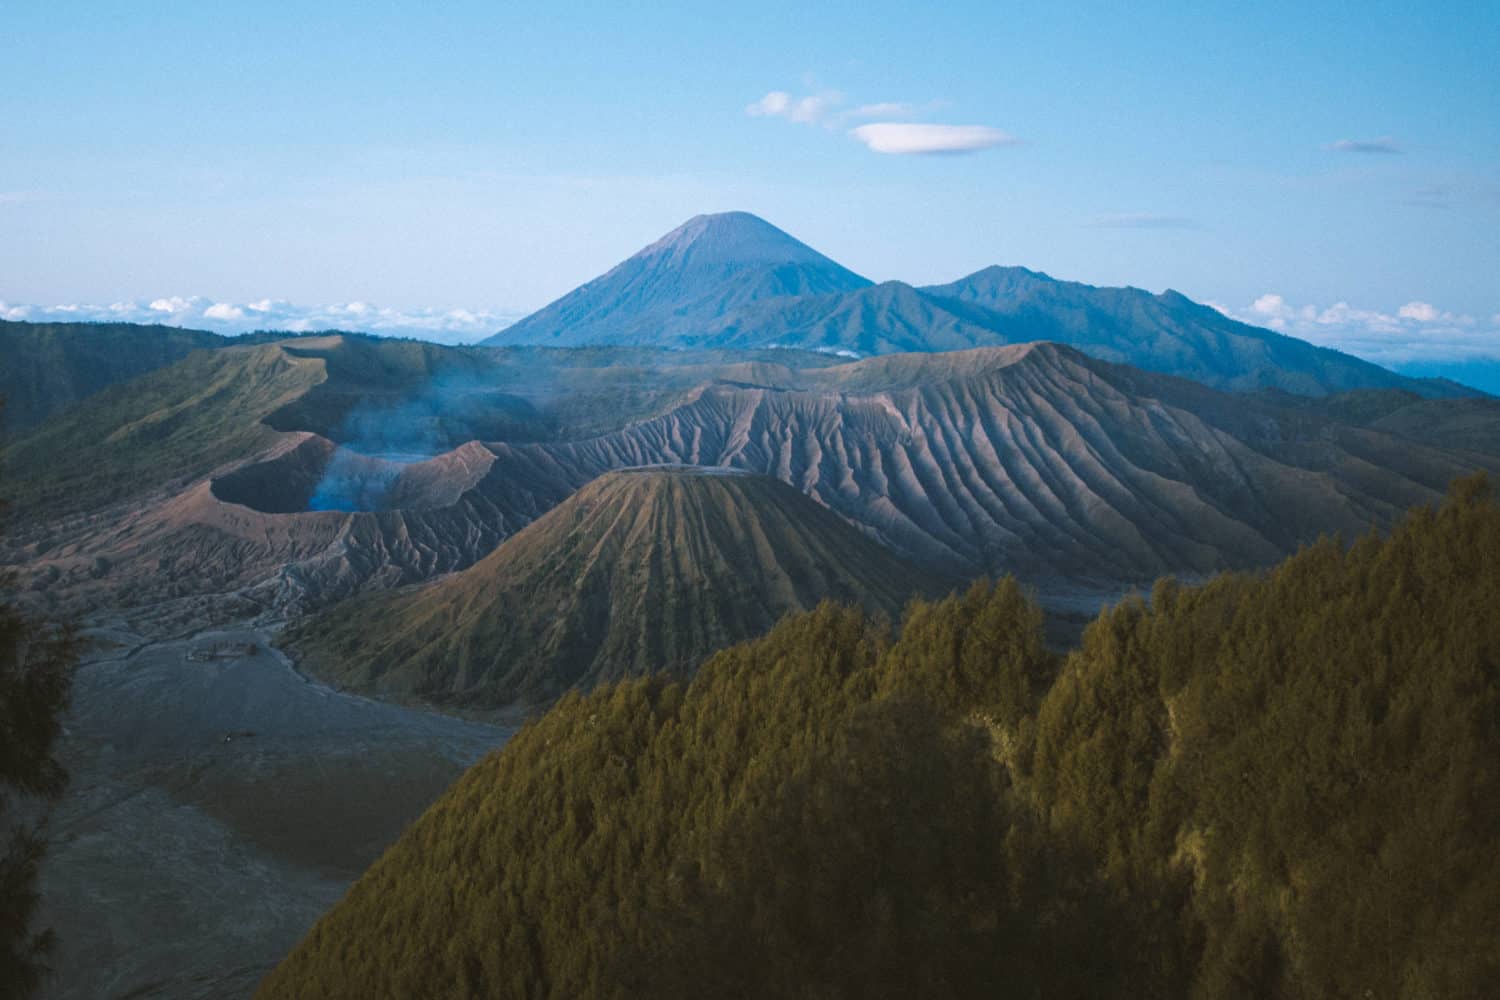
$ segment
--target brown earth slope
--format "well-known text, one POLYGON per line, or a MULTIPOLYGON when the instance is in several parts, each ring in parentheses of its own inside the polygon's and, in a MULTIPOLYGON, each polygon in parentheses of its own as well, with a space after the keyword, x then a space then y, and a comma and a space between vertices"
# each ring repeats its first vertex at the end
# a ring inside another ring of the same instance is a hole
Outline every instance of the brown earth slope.
POLYGON ((675 467, 622 470, 601 476, 464 572, 415 590, 363 595, 302 621, 286 635, 307 669, 341 683, 386 694, 475 707, 550 699, 568 689, 661 670, 688 670, 717 648, 761 634, 787 613, 810 609, 825 599, 858 604, 896 616, 909 597, 941 589, 941 581, 910 567, 801 493, 772 478, 722 470, 675 467))

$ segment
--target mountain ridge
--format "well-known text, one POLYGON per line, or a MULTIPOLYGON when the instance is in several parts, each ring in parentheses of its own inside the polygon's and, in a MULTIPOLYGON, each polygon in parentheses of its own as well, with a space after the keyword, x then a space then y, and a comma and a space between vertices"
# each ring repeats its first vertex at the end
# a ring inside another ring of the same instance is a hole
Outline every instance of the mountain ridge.
POLYGON ((484 341, 483 345, 556 344, 655 344, 662 347, 799 348, 853 356, 918 351, 942 351, 1042 340, 1071 344, 1101 359, 1194 379, 1217 388, 1236 391, 1276 388, 1306 396, 1362 388, 1401 388, 1436 399, 1477 393, 1453 382, 1407 377, 1352 356, 1237 321, 1172 289, 1156 294, 1131 287, 1096 287, 1021 267, 988 266, 950 283, 917 287, 901 281, 869 282, 748 212, 695 217, 600 276, 484 341))

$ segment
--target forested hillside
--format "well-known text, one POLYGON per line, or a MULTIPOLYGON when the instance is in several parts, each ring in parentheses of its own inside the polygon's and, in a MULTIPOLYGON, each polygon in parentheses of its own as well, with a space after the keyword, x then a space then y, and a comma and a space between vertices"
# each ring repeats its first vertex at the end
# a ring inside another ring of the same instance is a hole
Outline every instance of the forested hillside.
POLYGON ((1011 580, 910 609, 898 637, 860 613, 829 605, 786 621, 764 638, 714 655, 689 684, 635 680, 566 699, 465 776, 349 893, 262 988, 261 997, 400 996, 904 996, 1481 997, 1500 974, 1500 874, 1493 849, 1500 832, 1500 513, 1483 478, 1461 481, 1441 509, 1414 512, 1390 537, 1314 545, 1267 574, 1223 576, 1198 589, 1163 581, 1151 596, 1105 611, 1061 664, 1041 643, 1041 615, 1011 580))

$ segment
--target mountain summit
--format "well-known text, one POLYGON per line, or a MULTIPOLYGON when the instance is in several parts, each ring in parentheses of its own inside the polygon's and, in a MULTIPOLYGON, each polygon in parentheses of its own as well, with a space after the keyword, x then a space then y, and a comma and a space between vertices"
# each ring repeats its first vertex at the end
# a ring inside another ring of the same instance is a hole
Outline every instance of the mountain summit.
POLYGON ((777 227, 750 213, 736 211, 695 216, 636 254, 631 260, 667 257, 665 265, 678 268, 709 265, 804 264, 844 272, 855 287, 869 283, 777 227))
POLYGON ((574 346, 597 344, 668 344, 700 338, 724 318, 762 300, 789 299, 846 292, 872 284, 769 223, 745 211, 696 216, 604 274, 485 341, 489 345, 536 344, 574 346))

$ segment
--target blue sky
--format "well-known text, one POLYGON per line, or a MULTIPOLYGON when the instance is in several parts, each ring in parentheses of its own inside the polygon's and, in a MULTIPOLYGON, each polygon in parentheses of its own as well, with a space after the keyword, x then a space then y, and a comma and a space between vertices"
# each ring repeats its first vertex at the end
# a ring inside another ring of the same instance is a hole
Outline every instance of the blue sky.
POLYGON ((0 299, 5 310, 75 304, 193 303, 164 317, 200 321, 217 304, 250 320, 355 305, 420 325, 463 311, 485 328, 553 299, 699 211, 752 210, 870 278, 944 282, 992 263, 1022 264, 1089 283, 1177 289, 1244 317, 1367 353, 1500 352, 1500 4, 1225 5, 1188 11, 1164 5, 852 4, 738 6, 650 4, 177 4, 0 1, 0 299), (968 153, 900 152, 931 143, 982 146, 968 153))

